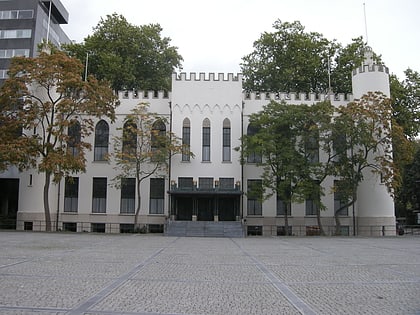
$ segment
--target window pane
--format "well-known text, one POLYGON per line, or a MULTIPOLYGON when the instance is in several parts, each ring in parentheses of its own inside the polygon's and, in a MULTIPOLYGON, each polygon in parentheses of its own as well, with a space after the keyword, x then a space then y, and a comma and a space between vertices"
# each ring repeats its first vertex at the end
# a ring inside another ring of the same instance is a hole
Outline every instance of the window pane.
POLYGON ((247 203, 248 215, 262 215, 262 181, 260 180, 248 180, 247 183, 247 203))
POLYGON ((219 185, 220 189, 234 189, 234 178, 220 178, 219 181, 219 185))
POLYGON ((163 214, 164 212, 164 205, 165 187, 165 183, 163 178, 153 178, 151 179, 150 180, 150 191, 149 210, 150 214, 163 214))
POLYGON ((120 212, 123 213, 134 213, 135 211, 135 186, 136 188, 135 178, 122 178, 121 181, 121 191, 120 212))
POLYGON ((93 191, 92 196, 93 200, 92 205, 92 212, 99 213, 104 213, 106 212, 106 208, 107 186, 107 178, 93 178, 93 191))
POLYGON ((190 127, 183 127, 182 143, 183 147, 182 157, 182 161, 190 161, 190 157, 189 152, 190 154, 190 127))
POLYGON ((164 188, 165 190, 165 185, 164 178, 151 178, 150 181, 150 194, 151 198, 154 198, 163 199, 165 194, 164 188))
POLYGON ((199 188, 202 189, 212 189, 213 187, 213 182, 214 182, 213 178, 205 178, 201 177, 203 178, 199 178, 199 188))
POLYGON ((205 161, 210 161, 210 127, 203 127, 202 142, 203 147, 202 154, 202 160, 205 161))
POLYGON ((193 178, 191 177, 180 177, 179 176, 178 181, 179 188, 190 189, 194 188, 193 187, 193 178))
POLYGON ((105 121, 101 120, 101 121, 97 123, 95 130, 95 139, 94 160, 98 161, 102 161, 106 159, 106 156, 108 152, 109 132, 109 127, 107 123, 105 121))

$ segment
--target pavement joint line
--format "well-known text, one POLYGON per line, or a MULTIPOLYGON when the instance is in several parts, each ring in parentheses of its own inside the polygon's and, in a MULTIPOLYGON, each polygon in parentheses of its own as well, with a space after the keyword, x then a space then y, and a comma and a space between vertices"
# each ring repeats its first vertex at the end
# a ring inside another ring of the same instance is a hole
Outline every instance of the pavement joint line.
POLYGON ((254 262, 256 266, 266 277, 281 294, 303 315, 316 315, 317 313, 295 293, 284 283, 279 279, 262 263, 255 257, 249 253, 244 249, 233 239, 230 239, 244 254, 254 262))
POLYGON ((36 307, 14 306, 0 306, 0 310, 9 311, 23 311, 42 312, 66 312, 70 309, 58 308, 40 307, 36 307))
POLYGON ((156 257, 160 254, 172 244, 176 242, 180 238, 177 238, 165 246, 159 249, 146 259, 124 274, 120 276, 114 281, 105 287, 97 293, 86 300, 78 306, 67 313, 69 315, 78 315, 88 313, 89 309, 103 300, 107 296, 136 274, 148 264, 156 257))

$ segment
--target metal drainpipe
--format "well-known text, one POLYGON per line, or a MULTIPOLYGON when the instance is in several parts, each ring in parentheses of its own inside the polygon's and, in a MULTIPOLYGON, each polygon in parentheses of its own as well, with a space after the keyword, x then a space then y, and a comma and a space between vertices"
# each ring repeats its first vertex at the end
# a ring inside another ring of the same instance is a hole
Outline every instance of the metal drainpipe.
MULTIPOLYGON (((168 182, 169 192, 171 189, 171 163, 172 159, 170 151, 169 153, 168 173, 168 182)), ((172 113, 172 102, 170 101, 167 103, 169 104, 170 114, 170 143, 172 140, 172 127, 173 123, 172 118, 173 120, 172 113)), ((172 197, 169 193, 168 204, 168 216, 169 220, 171 219, 172 211, 172 197)))
MULTIPOLYGON (((243 145, 244 125, 244 119, 243 114, 245 101, 242 101, 241 120, 241 147, 240 151, 241 171, 241 183, 240 190, 243 190, 244 184, 244 167, 243 158, 244 160, 243 153, 243 145)), ((243 217, 244 201, 243 193, 241 193, 240 198, 240 216, 241 222, 243 221, 243 217)))

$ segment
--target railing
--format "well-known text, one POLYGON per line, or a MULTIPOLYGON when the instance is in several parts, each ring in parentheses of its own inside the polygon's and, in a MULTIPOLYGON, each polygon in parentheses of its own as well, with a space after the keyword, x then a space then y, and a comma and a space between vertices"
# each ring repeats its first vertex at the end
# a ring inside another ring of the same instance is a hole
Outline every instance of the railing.
POLYGON ((407 225, 403 227, 404 233, 404 234, 411 235, 420 235, 420 225, 407 225))
MULTIPOLYGON (((164 224, 145 224, 139 223, 139 227, 135 230, 134 224, 126 223, 109 223, 83 222, 79 221, 75 222, 63 222, 61 220, 58 224, 58 229, 56 222, 52 222, 51 227, 51 231, 78 232, 108 233, 164 233, 164 224)), ((37 231, 46 231, 46 225, 44 220, 35 220, 29 221, 17 220, 16 225, 16 230, 37 231)))
MULTIPOLYGON (((336 232, 336 225, 323 225, 324 236, 366 236, 370 237, 383 236, 396 236, 397 234, 395 225, 375 226, 356 226, 356 233, 353 232, 353 226, 342 226, 338 235, 336 232)), ((268 225, 261 226, 249 225, 244 226, 247 235, 250 236, 282 236, 286 235, 284 226, 268 225)), ((321 231, 318 226, 292 225, 294 226, 289 226, 289 236, 321 236, 321 231)), ((420 234, 420 228, 419 231, 419 236, 420 234)))
MULTIPOLYGON (((56 222, 52 222, 52 231, 81 232, 108 233, 164 233, 167 224, 171 224, 171 219, 162 224, 144 224, 140 223, 140 229, 134 230, 134 224, 114 223, 103 223, 83 222, 79 221, 75 222, 59 222, 57 230, 56 222)), ((376 226, 356 226, 356 233, 353 233, 353 226, 342 226, 340 236, 364 236, 369 237, 392 236, 398 235, 395 225, 380 225, 376 226)), ((262 236, 266 237, 277 236, 285 236, 285 226, 267 225, 260 226, 254 225, 248 225, 244 225, 245 234, 249 236, 262 236)), ((289 236, 321 236, 320 229, 315 225, 311 226, 297 225, 289 226, 289 236)), ((45 221, 41 220, 35 220, 29 221, 17 220, 16 226, 16 230, 39 231, 46 231, 45 221)), ((404 235, 420 235, 420 225, 415 225, 411 226, 404 226, 404 235)), ((337 236, 336 231, 336 226, 332 225, 323 225, 325 236, 337 236)))

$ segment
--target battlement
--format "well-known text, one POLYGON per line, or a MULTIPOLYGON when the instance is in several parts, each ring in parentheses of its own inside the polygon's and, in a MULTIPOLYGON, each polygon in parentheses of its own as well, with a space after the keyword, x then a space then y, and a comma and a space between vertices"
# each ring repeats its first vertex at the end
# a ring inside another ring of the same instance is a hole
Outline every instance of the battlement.
POLYGON ((363 65, 353 70, 352 73, 353 76, 361 73, 374 72, 382 72, 388 74, 389 74, 389 68, 383 65, 374 64, 372 65, 363 65))
POLYGON ((186 72, 182 72, 179 74, 173 73, 172 76, 172 80, 175 81, 216 81, 237 82, 241 82, 242 80, 242 74, 239 74, 235 75, 232 73, 227 73, 227 77, 224 73, 218 73, 217 75, 214 73, 204 73, 202 72, 197 75, 197 73, 189 73, 189 77, 186 72))
POLYGON ((162 99, 166 99, 166 100, 170 98, 170 92, 164 91, 143 91, 132 90, 128 91, 119 91, 118 94, 118 98, 121 99, 130 99, 143 100, 162 99))
POLYGON ((313 93, 298 93, 290 92, 292 93, 279 92, 275 93, 271 92, 264 93, 256 92, 243 92, 243 100, 263 100, 271 101, 269 100, 278 101, 286 101, 315 102, 320 102, 326 100, 336 101, 349 102, 353 100, 353 95, 349 94, 345 95, 344 93, 335 94, 331 94, 319 93, 321 94, 313 93))

